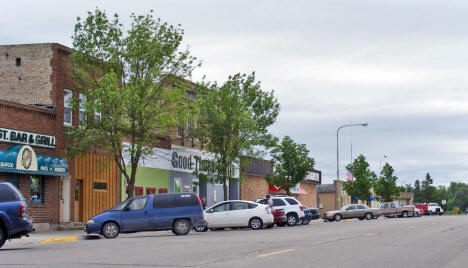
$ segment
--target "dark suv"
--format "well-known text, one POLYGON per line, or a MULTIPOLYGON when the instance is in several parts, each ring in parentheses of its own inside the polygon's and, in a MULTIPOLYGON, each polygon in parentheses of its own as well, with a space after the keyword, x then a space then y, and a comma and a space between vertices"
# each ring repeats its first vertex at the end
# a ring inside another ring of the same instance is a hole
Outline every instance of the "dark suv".
POLYGON ((11 239, 20 238, 23 236, 28 236, 29 233, 34 231, 32 223, 32 220, 27 217, 27 205, 24 200, 24 198, 18 189, 10 183, 6 182, 0 182, 0 248, 4 245, 5 241, 11 239))
POLYGON ((190 193, 178 193, 176 194, 164 194, 140 196, 129 199, 122 203, 100 214, 89 219, 84 227, 84 232, 101 234, 106 238, 116 238, 121 233, 128 233, 144 231, 172 230, 175 235, 187 235, 192 227, 205 226, 204 216, 200 199, 196 194, 190 193))

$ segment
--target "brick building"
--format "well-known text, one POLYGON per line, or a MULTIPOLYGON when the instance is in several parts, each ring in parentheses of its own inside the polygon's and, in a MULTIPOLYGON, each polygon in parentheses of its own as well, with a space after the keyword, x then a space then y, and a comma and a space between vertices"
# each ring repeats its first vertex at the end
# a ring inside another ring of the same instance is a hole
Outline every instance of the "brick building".
MULTIPOLYGON (((73 50, 62 45, 54 43, 40 44, 8 45, 0 46, 0 95, 1 103, 0 128, 10 130, 8 140, 0 138, 0 149, 6 152, 15 148, 19 142, 12 143, 11 138, 11 132, 21 133, 27 136, 39 134, 55 141, 54 145, 46 148, 40 144, 32 142, 29 139, 20 144, 27 144, 34 153, 38 155, 38 162, 46 156, 55 157, 57 162, 61 159, 66 143, 63 133, 68 128, 78 127, 79 111, 72 111, 66 101, 72 96, 79 98, 79 92, 73 91, 73 84, 71 76, 72 63, 69 57, 73 50)), ((20 189, 27 199, 30 205, 30 213, 35 221, 52 224, 75 221, 84 221, 91 216, 113 206, 120 198, 120 172, 107 153, 100 150, 95 149, 73 159, 61 160, 66 167, 66 172, 54 173, 52 177, 24 170, 20 171, 16 168, 8 172, 3 171, 0 175, 0 180, 17 181, 20 189), (33 175, 40 176, 36 179, 33 175)))

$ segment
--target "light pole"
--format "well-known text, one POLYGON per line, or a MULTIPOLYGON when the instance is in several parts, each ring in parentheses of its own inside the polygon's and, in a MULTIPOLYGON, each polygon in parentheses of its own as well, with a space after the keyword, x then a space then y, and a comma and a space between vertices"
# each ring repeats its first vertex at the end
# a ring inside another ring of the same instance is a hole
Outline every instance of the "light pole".
MULTIPOLYGON (((378 159, 380 160, 380 172, 382 172, 382 159, 378 159)), ((384 157, 385 160, 387 157, 387 155, 382 156, 384 157)))
POLYGON ((339 130, 342 128, 346 127, 361 126, 365 127, 369 124, 367 123, 363 123, 359 124, 352 124, 344 125, 340 126, 337 130, 336 138, 337 142, 337 179, 339 182, 339 130))

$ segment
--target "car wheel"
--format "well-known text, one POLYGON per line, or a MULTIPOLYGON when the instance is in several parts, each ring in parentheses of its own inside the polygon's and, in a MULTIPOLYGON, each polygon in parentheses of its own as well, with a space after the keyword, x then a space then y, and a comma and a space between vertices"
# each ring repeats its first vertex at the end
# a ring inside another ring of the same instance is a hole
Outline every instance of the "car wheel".
POLYGON ((373 215, 370 213, 366 213, 365 215, 365 219, 368 220, 369 220, 373 219, 373 215))
POLYGON ((194 228, 196 230, 194 231, 201 232, 205 232, 209 229, 205 226, 198 226, 194 228))
POLYGON ((287 215, 287 224, 288 226, 292 226, 296 225, 297 221, 298 220, 296 215, 292 214, 288 214, 290 215, 287 215))
POLYGON ((302 225, 308 225, 309 224, 311 220, 304 220, 302 223, 302 225))
POLYGON ((303 221, 304 221, 303 218, 299 218, 297 221, 297 225, 302 225, 303 221))
POLYGON ((341 221, 342 217, 340 214, 336 214, 334 217, 334 221, 338 221, 337 222, 341 221))
POLYGON ((0 249, 3 246, 6 241, 6 235, 3 227, 1 225, 0 228, 0 249))
POLYGON ((253 217, 255 218, 250 219, 249 223, 249 227, 255 230, 261 229, 263 225, 263 223, 261 219, 257 217, 253 217))
POLYGON ((187 235, 190 231, 191 228, 190 223, 188 220, 182 219, 180 219, 176 221, 173 226, 173 232, 177 235, 187 235))
POLYGON ((404 218, 408 217, 408 212, 407 211, 403 211, 402 216, 404 218))
POLYGON ((104 225, 102 228, 102 235, 107 239, 112 239, 116 238, 119 234, 120 233, 120 229, 118 225, 114 222, 109 222, 105 224, 104 225))

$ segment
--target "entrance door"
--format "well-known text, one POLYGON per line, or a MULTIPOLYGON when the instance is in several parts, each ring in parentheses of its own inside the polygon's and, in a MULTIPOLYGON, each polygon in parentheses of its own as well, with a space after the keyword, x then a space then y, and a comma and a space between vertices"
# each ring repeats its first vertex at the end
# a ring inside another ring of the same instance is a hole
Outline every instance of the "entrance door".
POLYGON ((75 190, 74 197, 74 221, 85 221, 83 220, 82 219, 81 203, 82 201, 82 181, 80 180, 75 180, 75 185, 74 192, 75 190))
POLYGON ((61 222, 69 222, 70 220, 70 178, 68 177, 63 177, 62 176, 60 185, 61 187, 61 207, 60 205, 61 213, 61 222))

